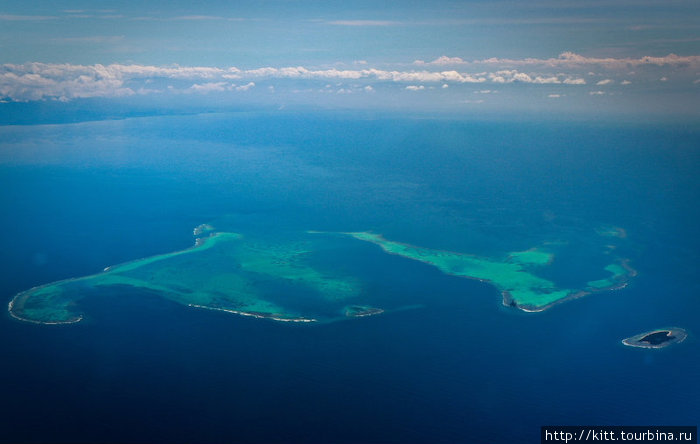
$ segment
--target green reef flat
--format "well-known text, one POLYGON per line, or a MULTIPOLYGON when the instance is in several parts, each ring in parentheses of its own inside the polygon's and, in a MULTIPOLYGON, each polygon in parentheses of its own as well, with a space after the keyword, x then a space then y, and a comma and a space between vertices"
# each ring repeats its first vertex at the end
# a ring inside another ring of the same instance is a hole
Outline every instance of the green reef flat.
POLYGON ((446 274, 488 282, 502 292, 504 305, 514 306, 526 311, 541 311, 564 300, 585 295, 593 292, 621 288, 625 286, 628 280, 636 274, 625 259, 619 259, 603 268, 610 274, 605 278, 588 282, 583 288, 575 289, 561 288, 556 283, 537 275, 538 270, 552 262, 554 258, 553 253, 534 248, 526 251, 510 253, 500 260, 461 253, 425 248, 388 240, 377 234, 366 232, 344 233, 356 239, 377 244, 387 253, 430 264, 446 274))
MULTIPOLYGON (((324 247, 322 240, 310 236, 293 239, 275 239, 273 243, 228 232, 217 232, 203 238, 198 238, 194 247, 173 253, 154 256, 106 268, 100 273, 88 276, 60 281, 34 288, 16 295, 10 304, 10 313, 16 318, 33 322, 52 324, 79 322, 82 318, 77 305, 82 299, 105 287, 128 286, 149 291, 172 301, 192 307, 216 310, 243 315, 293 322, 312 322, 317 320, 316 315, 328 317, 335 311, 342 314, 344 307, 343 301, 357 295, 359 288, 358 282, 351 276, 339 276, 310 265, 306 259, 311 251, 324 247)), ((208 230, 195 229, 196 235, 208 230)))
MULTIPOLYGON (((277 234, 244 235, 227 231, 216 231, 212 225, 204 224, 194 228, 195 245, 188 249, 149 257, 109 267, 96 274, 49 283, 17 294, 8 306, 11 316, 24 321, 46 324, 63 324, 79 322, 84 317, 80 302, 87 297, 98 297, 103 289, 133 288, 191 307, 279 321, 307 323, 373 316, 429 301, 429 295, 425 295, 425 301, 403 301, 400 294, 389 296, 371 292, 372 278, 342 264, 350 256, 360 254, 359 262, 381 263, 384 252, 435 267, 447 275, 487 282, 502 292, 504 305, 527 311, 540 311, 565 300, 590 293, 621 288, 636 274, 625 259, 609 255, 609 261, 592 280, 586 281, 577 289, 555 283, 545 272, 557 258, 556 243, 505 254, 500 257, 488 257, 421 247, 389 240, 378 234, 367 232, 338 233, 313 231, 277 234), (371 247, 358 248, 367 242, 381 248, 376 251, 371 247)), ((597 236, 608 236, 619 231, 607 229, 597 236)))

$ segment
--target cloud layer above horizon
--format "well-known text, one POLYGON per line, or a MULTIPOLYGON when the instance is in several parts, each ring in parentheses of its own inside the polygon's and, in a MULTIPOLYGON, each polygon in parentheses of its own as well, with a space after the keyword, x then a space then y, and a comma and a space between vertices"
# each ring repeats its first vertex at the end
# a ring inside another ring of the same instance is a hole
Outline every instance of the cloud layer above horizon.
POLYGON ((649 92, 661 88, 667 90, 672 88, 700 90, 700 56, 679 56, 672 54, 662 57, 618 58, 596 58, 565 52, 554 58, 531 58, 515 59, 493 58, 468 61, 458 57, 441 56, 429 62, 418 60, 388 67, 374 68, 361 61, 350 66, 343 64, 320 68, 295 66, 242 69, 235 67, 155 66, 135 64, 84 65, 43 63, 8 64, 0 65, 0 100, 19 102, 47 100, 67 101, 80 98, 100 97, 105 98, 141 95, 254 93, 257 88, 258 94, 291 93, 322 94, 374 93, 379 89, 392 93, 442 91, 455 86, 479 86, 479 91, 504 85, 535 85, 548 86, 546 97, 564 98, 570 89, 596 95, 649 92))
POLYGON ((695 0, 597 0, 591 3, 572 0, 518 2, 511 0, 437 0, 433 2, 393 2, 325 0, 204 1, 156 0, 147 2, 127 0, 97 5, 79 0, 68 0, 59 5, 48 0, 8 3, 0 8, 0 102, 66 102, 96 98, 180 108, 215 105, 219 109, 230 105, 265 106, 301 105, 322 108, 408 109, 429 112, 433 110, 525 110, 535 112, 582 110, 592 113, 647 110, 669 114, 700 114, 696 102, 700 101, 700 4, 695 0))

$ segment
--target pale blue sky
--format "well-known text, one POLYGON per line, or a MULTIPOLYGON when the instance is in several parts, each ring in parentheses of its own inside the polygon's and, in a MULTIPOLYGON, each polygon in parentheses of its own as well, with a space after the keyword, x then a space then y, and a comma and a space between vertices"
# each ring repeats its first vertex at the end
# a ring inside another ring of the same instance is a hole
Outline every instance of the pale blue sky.
POLYGON ((294 1, 276 0, 239 2, 143 1, 68 1, 0 2, 0 100, 16 101, 179 93, 239 97, 246 92, 248 101, 295 101, 291 95, 304 94, 302 102, 345 103, 349 106, 372 105, 372 101, 401 104, 410 97, 409 102, 474 107, 531 99, 539 103, 566 102, 573 106, 617 95, 616 106, 631 106, 643 97, 671 109, 690 109, 700 90, 700 11, 699 1, 495 1, 294 1), (217 68, 218 72, 162 72, 157 69, 176 67, 217 68))
POLYGON ((146 1, 62 2, 46 1, 0 2, 0 53, 4 63, 41 62, 170 64, 251 67, 270 64, 350 62, 359 59, 380 63, 431 59, 444 54, 466 58, 508 57, 551 57, 566 51, 599 56, 659 56, 669 54, 694 55, 700 53, 700 3, 696 1, 500 1, 496 0, 480 1, 383 2, 377 1, 276 1, 239 2, 146 1))

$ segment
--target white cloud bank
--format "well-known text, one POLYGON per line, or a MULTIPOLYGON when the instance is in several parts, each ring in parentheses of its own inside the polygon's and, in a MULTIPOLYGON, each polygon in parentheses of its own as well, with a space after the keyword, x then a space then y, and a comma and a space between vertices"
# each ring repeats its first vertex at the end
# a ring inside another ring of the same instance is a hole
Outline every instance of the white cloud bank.
MULTIPOLYGON (((393 89, 382 86, 382 91, 410 91, 444 89, 454 85, 479 84, 486 90, 489 85, 516 85, 527 84, 559 89, 587 85, 586 76, 597 75, 603 78, 595 84, 612 88, 631 83, 627 78, 634 77, 635 84, 658 84, 659 79, 670 80, 666 83, 683 82, 692 85, 700 68, 700 56, 677 56, 630 58, 590 58, 571 53, 563 53, 556 59, 489 59, 467 62, 460 58, 443 56, 431 62, 414 61, 414 69, 405 69, 405 64, 393 69, 370 68, 363 64, 355 69, 315 69, 301 66, 267 67, 246 70, 235 67, 195 67, 110 64, 81 65, 36 63, 0 65, 0 101, 66 100, 94 97, 115 97, 149 94, 161 92, 191 94, 225 93, 234 94, 253 90, 257 84, 263 84, 263 91, 274 86, 280 92, 287 86, 319 89, 313 82, 333 83, 347 91, 374 91, 378 85, 398 85, 393 89), (451 65, 461 66, 460 70, 444 68, 451 65)), ((549 90, 545 93, 558 94, 562 92, 549 90)))
POLYGON ((605 58, 587 57, 571 52, 563 52, 556 58, 541 59, 537 58, 514 59, 500 58, 492 58, 469 61, 464 60, 459 57, 449 57, 444 55, 430 62, 415 60, 414 65, 436 65, 440 66, 451 65, 488 65, 511 66, 530 66, 565 67, 598 66, 613 69, 626 68, 647 65, 662 66, 666 65, 673 66, 700 66, 700 56, 679 56, 675 54, 670 54, 660 57, 646 56, 638 58, 605 58))
POLYGON ((400 24, 399 22, 380 20, 335 20, 333 21, 326 21, 325 23, 330 25, 345 26, 392 26, 400 24))

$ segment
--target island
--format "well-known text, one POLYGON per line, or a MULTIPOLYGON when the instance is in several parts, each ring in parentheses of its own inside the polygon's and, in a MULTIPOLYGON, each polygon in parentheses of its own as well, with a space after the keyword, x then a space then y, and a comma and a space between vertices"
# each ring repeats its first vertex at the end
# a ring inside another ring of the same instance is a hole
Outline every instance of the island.
POLYGON ((383 309, 369 306, 357 305, 352 305, 345 307, 344 312, 346 317, 364 317, 376 315, 383 313, 384 311, 383 309))
MULTIPOLYGON (((319 323, 372 316, 413 306, 425 306, 431 302, 430 292, 412 294, 376 292, 383 267, 415 267, 404 260, 436 268, 446 276, 476 280, 492 286, 501 294, 503 305, 528 312, 539 312, 567 300, 593 293, 624 288, 636 274, 628 259, 617 255, 617 246, 609 247, 611 233, 622 233, 621 229, 606 228, 583 240, 586 245, 594 245, 597 238, 605 238, 599 247, 589 250, 601 268, 579 278, 580 285, 563 284, 555 279, 551 269, 557 261, 573 270, 577 267, 566 265, 566 242, 556 240, 529 248, 489 256, 418 246, 392 240, 373 232, 342 232, 259 230, 244 234, 225 229, 218 229, 212 224, 201 224, 194 229, 195 243, 190 248, 105 267, 98 273, 44 284, 19 293, 8 303, 8 311, 14 319, 41 324, 72 324, 84 320, 83 300, 116 289, 118 293, 134 291, 149 297, 155 295, 184 306, 260 319, 300 324, 319 323), (372 264, 372 273, 358 264, 372 264), (357 243, 371 244, 377 247, 363 246, 357 243), (399 256, 400 262, 388 256, 399 256)), ((641 343, 653 346, 668 343, 659 335, 651 335, 641 343)), ((673 338, 682 337, 674 329, 673 338)), ((613 234, 612 239, 624 239, 613 234)))
POLYGON ((154 294, 169 300, 189 307, 212 310, 243 316, 285 322, 310 323, 333 318, 327 313, 340 313, 348 301, 356 299, 361 286, 356 278, 327 268, 311 259, 309 253, 333 244, 327 240, 301 236, 294 233, 273 238, 242 235, 238 233, 218 231, 214 232, 208 227, 202 230, 194 229, 195 236, 210 233, 203 237, 197 237, 193 246, 184 250, 148 257, 117 265, 106 267, 99 273, 45 284, 19 293, 9 302, 8 311, 15 319, 42 324, 70 324, 82 321, 81 301, 109 287, 124 291, 140 291, 150 295, 154 294))
POLYGON ((641 348, 654 349, 658 349, 666 347, 672 344, 683 342, 689 334, 682 328, 672 327, 674 328, 663 329, 659 329, 639 334, 622 340, 622 343, 627 346, 641 348))
POLYGON ((529 312, 542 311, 554 305, 570 299, 577 298, 591 293, 624 288, 637 273, 629 264, 629 260, 625 258, 616 258, 603 269, 609 274, 605 278, 589 281, 581 288, 563 288, 551 280, 543 277, 539 273, 542 267, 550 265, 554 258, 554 253, 542 247, 529 249, 525 251, 507 253, 503 258, 480 257, 476 255, 421 247, 389 240, 378 234, 370 232, 348 232, 339 234, 378 245, 384 252, 428 264, 447 274, 489 283, 501 291, 503 305, 529 312))
POLYGON ((215 229, 212 225, 208 224, 201 224, 199 225, 193 229, 193 235, 196 236, 200 236, 211 232, 215 229))

